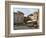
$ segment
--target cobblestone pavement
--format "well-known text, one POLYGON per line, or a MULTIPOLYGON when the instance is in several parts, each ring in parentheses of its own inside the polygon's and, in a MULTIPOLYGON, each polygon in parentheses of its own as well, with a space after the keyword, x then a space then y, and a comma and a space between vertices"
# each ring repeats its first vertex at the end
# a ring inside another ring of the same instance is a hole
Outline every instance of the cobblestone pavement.
POLYGON ((17 26, 15 25, 14 30, 18 30, 18 29, 38 29, 38 28, 31 27, 31 24, 28 24, 28 25, 19 25, 19 26, 17 26), (28 25, 29 25, 29 26, 28 25))

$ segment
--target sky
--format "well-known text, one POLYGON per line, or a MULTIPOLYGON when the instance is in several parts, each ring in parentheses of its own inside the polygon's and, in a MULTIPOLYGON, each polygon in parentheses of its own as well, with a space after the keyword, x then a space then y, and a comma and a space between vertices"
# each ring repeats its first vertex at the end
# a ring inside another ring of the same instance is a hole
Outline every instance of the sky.
POLYGON ((24 16, 29 16, 27 15, 31 14, 35 12, 38 12, 38 9, 34 8, 13 8, 13 12, 15 12, 20 11, 24 13, 24 16))

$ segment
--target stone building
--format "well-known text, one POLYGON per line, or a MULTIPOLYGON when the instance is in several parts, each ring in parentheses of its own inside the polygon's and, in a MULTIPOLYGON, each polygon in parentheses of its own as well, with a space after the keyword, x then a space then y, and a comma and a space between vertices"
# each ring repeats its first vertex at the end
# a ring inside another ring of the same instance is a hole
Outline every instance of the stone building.
POLYGON ((14 13, 14 24, 19 23, 23 23, 24 21, 24 14, 22 12, 18 11, 17 13, 14 13))
POLYGON ((38 26, 39 16, 39 12, 33 12, 35 13, 31 14, 28 16, 31 20, 28 21, 28 23, 32 23, 32 27, 33 26, 37 28, 38 26))
POLYGON ((39 13, 38 12, 34 12, 34 13, 29 15, 29 18, 33 20, 31 21, 37 21, 38 19, 38 15, 39 13))

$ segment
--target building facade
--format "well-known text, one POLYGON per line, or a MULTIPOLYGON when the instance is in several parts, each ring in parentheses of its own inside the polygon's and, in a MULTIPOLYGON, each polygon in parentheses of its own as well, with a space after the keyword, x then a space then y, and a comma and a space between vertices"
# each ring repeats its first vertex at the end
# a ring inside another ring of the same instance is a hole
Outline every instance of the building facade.
POLYGON ((23 23, 24 21, 24 14, 22 12, 18 11, 17 13, 14 13, 14 21, 15 25, 17 23, 23 23))

